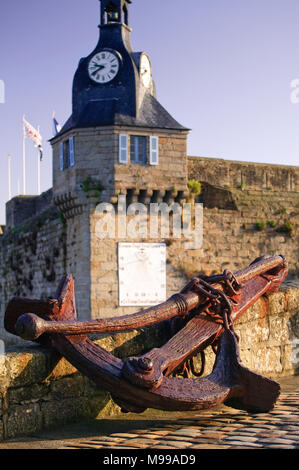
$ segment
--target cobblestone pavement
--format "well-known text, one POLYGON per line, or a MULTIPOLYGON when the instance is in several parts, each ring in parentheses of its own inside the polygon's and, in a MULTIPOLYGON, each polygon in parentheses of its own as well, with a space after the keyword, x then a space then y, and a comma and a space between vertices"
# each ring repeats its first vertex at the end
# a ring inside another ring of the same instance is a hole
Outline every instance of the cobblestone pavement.
POLYGON ((16 439, 0 444, 0 449, 107 449, 173 449, 177 450, 186 449, 299 449, 299 376, 280 380, 282 391, 279 399, 273 411, 263 414, 251 414, 223 406, 213 410, 184 413, 169 413, 155 412, 145 413, 137 417, 133 414, 125 415, 103 420, 99 419, 91 423, 78 424, 42 433, 38 436, 34 436, 24 439, 16 439))

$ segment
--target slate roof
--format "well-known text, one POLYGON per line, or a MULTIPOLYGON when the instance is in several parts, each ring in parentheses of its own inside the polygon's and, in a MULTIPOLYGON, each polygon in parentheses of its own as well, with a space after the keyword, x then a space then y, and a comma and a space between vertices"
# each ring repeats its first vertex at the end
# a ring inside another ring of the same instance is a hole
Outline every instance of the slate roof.
POLYGON ((95 100, 88 102, 84 109, 77 118, 72 115, 64 125, 58 135, 60 135, 74 128, 105 126, 116 125, 134 127, 145 127, 166 129, 175 130, 189 130, 177 122, 152 95, 146 93, 142 104, 136 117, 128 115, 122 114, 119 111, 120 100, 116 98, 95 100))

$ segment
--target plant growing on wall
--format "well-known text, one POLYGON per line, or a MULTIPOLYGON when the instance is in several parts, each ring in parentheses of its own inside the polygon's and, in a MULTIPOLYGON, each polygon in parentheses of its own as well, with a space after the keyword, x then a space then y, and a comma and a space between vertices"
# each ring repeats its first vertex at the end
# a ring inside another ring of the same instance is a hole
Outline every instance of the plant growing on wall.
POLYGON ((195 180, 189 180, 188 182, 189 196, 189 200, 190 202, 194 202, 196 196, 200 194, 201 192, 201 183, 195 180))
POLYGON ((266 221, 262 220, 258 220, 257 222, 256 220, 256 229, 257 231, 261 231, 265 230, 267 225, 266 221))
POLYGON ((289 221, 285 221, 284 224, 277 228, 277 232, 285 233, 291 236, 295 227, 295 223, 288 220, 289 221))
POLYGON ((82 182, 80 186, 83 192, 84 192, 87 199, 91 197, 95 197, 96 198, 100 197, 101 193, 104 189, 103 184, 102 186, 101 182, 97 182, 92 180, 90 176, 82 182))

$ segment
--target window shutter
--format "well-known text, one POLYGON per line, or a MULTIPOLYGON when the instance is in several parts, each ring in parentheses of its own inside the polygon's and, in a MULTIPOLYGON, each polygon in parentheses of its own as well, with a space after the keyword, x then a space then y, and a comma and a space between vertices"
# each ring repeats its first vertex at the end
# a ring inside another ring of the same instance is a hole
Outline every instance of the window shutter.
POLYGON ((126 134, 120 134, 119 137, 119 163, 122 164, 127 164, 128 162, 128 135, 126 134))
POLYGON ((150 139, 150 164, 153 165, 158 165, 159 163, 159 137, 153 136, 151 136, 150 139))
POLYGON ((71 167, 75 165, 75 161, 74 144, 74 137, 71 137, 69 140, 69 167, 71 167))
POLYGON ((64 144, 62 141, 60 144, 60 170, 63 171, 64 169, 64 144))

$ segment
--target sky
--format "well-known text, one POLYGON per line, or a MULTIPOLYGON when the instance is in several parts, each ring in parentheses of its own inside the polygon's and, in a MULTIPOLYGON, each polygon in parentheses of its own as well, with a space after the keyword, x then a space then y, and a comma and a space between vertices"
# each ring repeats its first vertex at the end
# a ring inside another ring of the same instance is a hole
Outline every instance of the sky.
MULTIPOLYGON (((188 141, 188 155, 274 164, 299 165, 299 159, 299 20, 299 1, 294 0, 132 0, 130 11, 131 38, 134 51, 146 51, 150 57, 159 101, 178 122, 191 129, 188 141)), ((11 175, 12 197, 22 192, 22 115, 34 126, 39 126, 43 138, 44 156, 41 166, 41 190, 45 191, 52 186, 52 151, 48 141, 52 136, 52 111, 62 125, 71 113, 72 80, 80 58, 88 56, 98 42, 100 13, 99 0, 28 0, 24 2, 16 1, 2 2, 0 17, 0 224, 5 224, 5 204, 8 199, 8 155, 11 154, 11 175), (4 86, 5 96, 1 91, 4 86)), ((26 139, 26 194, 37 194, 37 151, 32 142, 26 139)))

